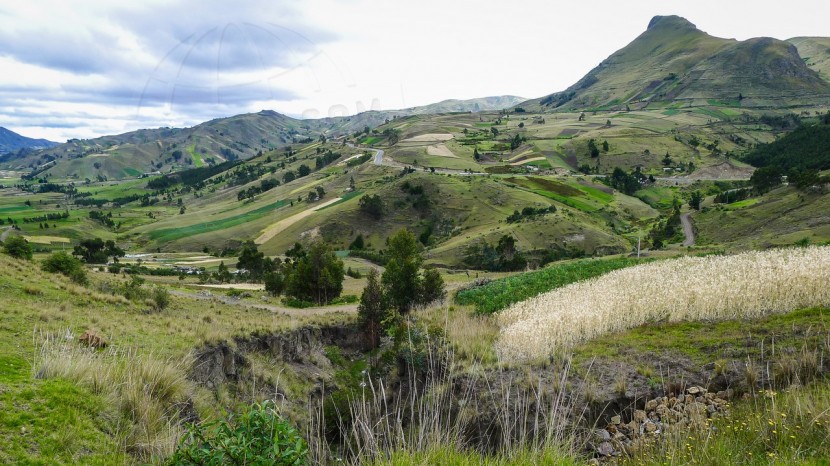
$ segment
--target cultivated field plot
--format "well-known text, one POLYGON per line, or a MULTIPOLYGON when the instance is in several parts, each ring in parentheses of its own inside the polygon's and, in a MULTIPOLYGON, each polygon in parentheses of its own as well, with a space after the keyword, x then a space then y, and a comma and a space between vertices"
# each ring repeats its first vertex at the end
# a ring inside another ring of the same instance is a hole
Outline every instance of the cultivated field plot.
POLYGON ((688 257, 652 263, 614 271, 600 277, 576 283, 513 305, 497 317, 501 330, 496 349, 502 359, 515 361, 542 359, 577 343, 609 333, 635 327, 646 323, 747 318, 830 304, 830 247, 809 247, 744 253, 732 256, 688 257))

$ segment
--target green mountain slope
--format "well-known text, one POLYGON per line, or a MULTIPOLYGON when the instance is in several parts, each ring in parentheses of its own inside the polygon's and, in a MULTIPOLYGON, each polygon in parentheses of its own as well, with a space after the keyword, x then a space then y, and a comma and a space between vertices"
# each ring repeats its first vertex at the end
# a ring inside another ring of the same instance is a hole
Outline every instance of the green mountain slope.
MULTIPOLYGON (((144 129, 123 134, 86 140, 73 139, 56 147, 40 144, 51 149, 10 155, 0 160, 0 168, 38 172, 44 176, 82 180, 87 179, 121 179, 134 177, 149 173, 173 171, 236 159, 248 159, 261 152, 284 148, 293 144, 306 143, 323 135, 330 138, 351 134, 367 127, 373 128, 397 117, 453 112, 492 111, 510 107, 525 99, 515 96, 496 96, 465 100, 450 100, 428 105, 399 110, 363 112, 355 116, 300 120, 268 110, 216 119, 188 128, 170 128, 144 129)), ((2 150, 3 134, 0 132, 0 154, 2 150)))
POLYGON ((651 20, 646 31, 625 47, 614 53, 575 84, 564 91, 520 104, 524 108, 531 110, 570 110, 594 108, 608 109, 645 108, 652 104, 680 103, 691 105, 705 104, 709 101, 732 101, 743 107, 789 106, 798 103, 814 103, 818 100, 830 102, 830 85, 806 65, 793 44, 769 38, 758 38, 741 42, 709 36, 684 19, 676 16, 657 16, 651 20))
POLYGON ((796 46, 801 57, 802 57, 809 68, 815 71, 826 81, 830 81, 830 38, 824 37, 798 37, 787 40, 788 42, 796 46))

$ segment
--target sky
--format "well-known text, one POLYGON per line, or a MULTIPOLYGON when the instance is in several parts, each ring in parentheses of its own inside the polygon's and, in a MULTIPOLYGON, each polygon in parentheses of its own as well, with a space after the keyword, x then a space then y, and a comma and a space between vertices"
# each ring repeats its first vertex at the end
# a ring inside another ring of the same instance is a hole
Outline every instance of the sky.
POLYGON ((654 15, 681 15, 711 35, 742 40, 763 35, 783 39, 799 36, 830 36, 830 3, 825 0, 791 0, 784 2, 729 0, 628 0, 494 2, 490 1, 310 0, 225 1, 0 0, 0 125, 26 136, 63 142, 70 138, 88 138, 145 128, 191 126, 207 120, 266 109, 302 118, 348 115, 363 111, 404 108, 446 100, 511 94, 533 99, 567 88, 605 58, 641 34, 654 15))

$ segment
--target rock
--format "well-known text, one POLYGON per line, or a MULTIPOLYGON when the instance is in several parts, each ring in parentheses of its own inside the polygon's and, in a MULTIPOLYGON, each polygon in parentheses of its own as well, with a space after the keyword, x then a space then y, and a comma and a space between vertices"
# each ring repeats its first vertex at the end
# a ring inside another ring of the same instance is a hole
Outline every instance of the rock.
POLYGON ((597 429, 595 432, 595 436, 599 442, 606 442, 610 440, 611 436, 609 432, 604 429, 597 429))
POLYGON ((650 400, 646 402, 645 409, 646 412, 654 411, 658 404, 657 400, 650 400))
POLYGON ((647 418, 647 415, 645 411, 641 410, 635 410, 634 414, 633 419, 636 423, 640 423, 644 422, 647 418))
POLYGON ((643 424, 643 429, 644 433, 655 433, 659 430, 656 424, 652 422, 647 422, 643 424))
POLYGON ((702 389, 701 388, 696 386, 692 386, 687 389, 687 393, 691 395, 696 395, 700 393, 701 393, 702 389))
POLYGON ((602 456, 610 456, 614 454, 614 450, 613 446, 610 442, 606 441, 600 444, 597 448, 597 453, 602 456))
POLYGON ((620 424, 621 422, 621 417, 620 415, 616 415, 611 418, 611 424, 616 425, 620 424))

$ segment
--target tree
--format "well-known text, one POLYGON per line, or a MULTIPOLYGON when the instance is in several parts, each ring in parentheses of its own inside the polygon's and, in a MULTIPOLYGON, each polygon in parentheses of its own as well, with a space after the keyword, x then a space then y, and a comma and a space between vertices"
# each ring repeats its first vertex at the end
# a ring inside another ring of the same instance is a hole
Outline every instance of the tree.
POLYGON ((73 255, 78 256, 86 263, 103 264, 108 262, 111 256, 114 262, 118 262, 118 258, 124 256, 125 252, 115 244, 113 240, 107 240, 106 242, 99 238, 81 240, 78 246, 74 246, 73 255))
POLYGON ((783 173, 781 167, 774 165, 762 167, 754 171, 750 179, 750 182, 755 189, 761 194, 768 192, 771 189, 781 184, 781 180, 783 173))
POLYGON ((378 272, 374 269, 370 269, 367 278, 367 283, 362 293, 358 309, 358 321, 360 325, 364 330, 366 337, 367 345, 371 350, 379 346, 382 327, 384 321, 388 318, 390 309, 378 276, 378 272))
POLYGON ((584 112, 583 112, 579 115, 578 120, 580 122, 585 120, 585 116, 586 117, 584 112))
POLYGON ((80 260, 62 251, 54 253, 45 259, 41 265, 42 270, 51 273, 59 273, 69 277, 72 281, 80 284, 84 284, 88 283, 86 272, 80 260))
POLYGON ((474 148, 474 152, 473 154, 474 160, 479 161, 481 158, 480 154, 477 149, 477 148, 478 147, 474 148))
POLYGON ((599 156, 600 152, 598 148, 594 139, 590 139, 587 144, 590 154, 592 158, 595 158, 599 156))
POLYGON ((696 210, 700 210, 700 205, 704 198, 703 194, 699 191, 694 191, 691 195, 689 202, 690 207, 696 210))
POLYGON ((3 244, 3 248, 5 253, 15 258, 20 259, 31 260, 33 255, 31 246, 27 240, 21 236, 14 235, 16 236, 10 236, 3 244))
POLYGON ((382 282, 386 291, 390 304, 401 314, 407 313, 419 301, 420 289, 420 282, 419 271, 422 261, 418 251, 416 240, 414 235, 406 229, 402 229, 387 239, 388 247, 386 253, 388 259, 385 270, 382 276, 382 282))
POLYGON ((314 189, 316 189, 317 197, 318 199, 322 199, 325 195, 325 191, 323 187, 319 186, 318 186, 314 189))
POLYGON ((602 144, 603 153, 604 152, 608 152, 609 150, 609 144, 607 140, 604 140, 602 144))
POLYGON ((671 165, 673 162, 672 158, 671 158, 669 153, 667 152, 662 160, 663 165, 667 167, 671 165))
POLYGON ((319 304, 326 304, 340 295, 343 287, 344 269, 343 263, 326 243, 319 241, 313 244, 306 255, 298 260, 287 282, 286 291, 288 295, 304 301, 309 301, 319 304))
POLYGON ((362 234, 358 234, 357 236, 350 245, 349 248, 351 250, 360 250, 364 248, 365 246, 365 242, 364 238, 362 234))
POLYGON ((421 290, 420 303, 425 305, 436 301, 445 299, 446 295, 445 286, 443 279, 437 269, 431 268, 424 271, 421 286, 421 290))
POLYGON ((295 174, 291 171, 287 171, 283 176, 283 181, 284 183, 288 183, 295 180, 296 178, 295 174))
POLYGON ((224 261, 221 261, 216 272, 214 274, 215 277, 219 282, 224 283, 230 282, 232 280, 232 276, 227 267, 224 263, 224 261))
POLYGON ((264 253, 260 252, 256 244, 252 241, 248 240, 243 245, 240 252, 237 264, 236 265, 237 269, 242 269, 246 270, 251 280, 258 281, 262 278, 265 272, 264 253))
POLYGON ((274 271, 272 272, 267 272, 264 277, 265 291, 271 296, 275 297, 280 295, 284 290, 285 280, 283 274, 278 271, 274 271))
POLYGON ((493 138, 497 137, 499 133, 499 131, 496 127, 492 126, 491 126, 490 130, 492 134, 493 138))
POLYGON ((376 194, 374 195, 367 195, 360 198, 359 203, 359 207, 360 211, 365 213, 376 219, 380 219, 383 215, 384 208, 382 198, 376 194))
POLYGON ((303 164, 298 168, 298 177, 302 177, 306 176, 311 173, 311 169, 307 165, 303 164))

